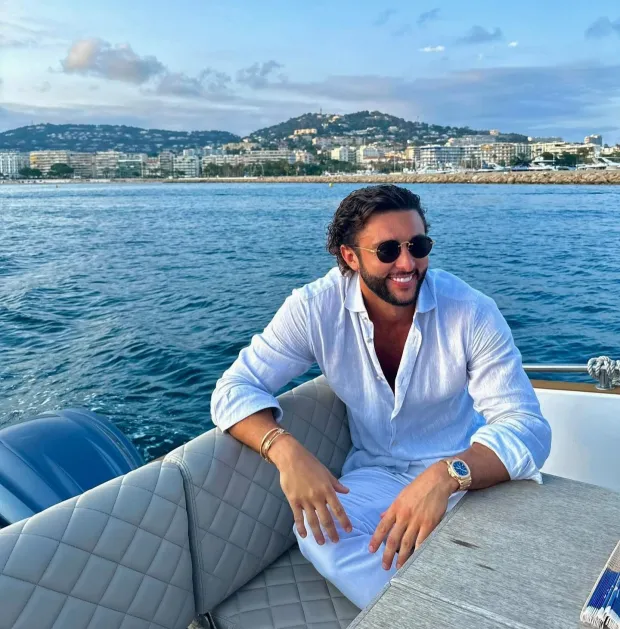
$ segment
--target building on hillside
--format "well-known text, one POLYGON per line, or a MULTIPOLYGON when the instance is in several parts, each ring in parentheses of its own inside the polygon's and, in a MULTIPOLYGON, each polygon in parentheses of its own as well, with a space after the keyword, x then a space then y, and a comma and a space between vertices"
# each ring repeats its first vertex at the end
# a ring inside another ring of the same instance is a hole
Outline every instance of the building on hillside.
MULTIPOLYGON (((233 142, 225 144, 222 147, 223 151, 240 151, 244 152, 255 148, 259 146, 258 144, 250 141, 242 141, 240 142, 233 142)), ((211 151, 221 151, 221 149, 211 149, 210 153, 204 152, 203 155, 212 154, 211 151)))
POLYGON ((618 144, 614 146, 606 147, 602 148, 600 153, 602 156, 606 156, 618 154, 620 155, 620 144, 618 144))
POLYGON ((331 148, 333 146, 333 142, 331 138, 325 137, 315 137, 312 141, 313 146, 317 147, 319 149, 331 148))
POLYGON ((603 145, 603 140, 602 135, 598 134, 591 134, 593 135, 589 135, 584 138, 584 144, 589 144, 596 145, 602 147, 603 145))
POLYGON ((294 152, 287 149, 277 149, 273 150, 262 150, 250 151, 243 155, 242 155, 244 163, 258 163, 268 161, 285 161, 291 164, 295 163, 296 158, 294 152))
POLYGON ((175 156, 174 161, 174 176, 186 178, 195 178, 200 176, 200 158, 196 156, 175 156))
POLYGON ((173 175, 174 171, 174 154, 170 151, 164 151, 159 154, 160 168, 160 172, 162 177, 169 177, 173 175))
POLYGON ((159 156, 155 157, 147 157, 143 167, 144 177, 154 178, 161 177, 161 169, 160 160, 159 156))
POLYGON ((294 152, 295 156, 295 163, 310 163, 314 162, 314 155, 306 151, 300 150, 294 152))
POLYGON ((315 128, 307 128, 303 129, 298 129, 294 130, 293 135, 296 136, 309 136, 316 135, 317 133, 317 129, 315 128))
POLYGON ((44 175, 48 174, 52 165, 60 163, 68 165, 70 164, 70 152, 63 150, 45 150, 30 152, 29 160, 31 168, 39 169, 44 175))
POLYGON ((332 149, 330 155, 332 160, 355 163, 357 160, 357 152, 355 148, 347 146, 341 146, 341 147, 332 149))
POLYGON ((419 152, 419 157, 416 161, 416 167, 419 169, 441 169, 448 166, 453 167, 460 165, 462 159, 463 153, 462 147, 458 146, 433 144, 417 147, 419 152))
POLYGON ((92 178, 95 173, 95 154, 83 152, 71 152, 69 158, 69 164, 74 170, 74 176, 80 178, 92 178))
POLYGON ((385 156, 384 150, 374 146, 360 145, 356 153, 357 157, 357 163, 364 163, 377 160, 385 156))
POLYGON ((531 156, 531 145, 524 143, 518 143, 497 142, 480 146, 480 156, 482 160, 488 164, 495 164, 509 166, 514 157, 521 156, 530 160, 531 156))
POLYGON ((291 151, 287 149, 278 149, 274 150, 266 150, 250 151, 235 155, 210 155, 202 157, 202 165, 213 164, 220 166, 226 164, 232 165, 262 163, 272 161, 283 161, 292 164, 298 161, 297 156, 301 153, 306 153, 302 151, 291 151))
POLYGON ((106 151, 95 153, 94 166, 94 176, 98 178, 112 178, 117 176, 118 166, 119 160, 124 157, 124 154, 119 151, 106 151))
POLYGON ((460 137, 452 137, 447 140, 446 145, 449 146, 455 146, 478 145, 488 144, 496 141, 496 136, 478 134, 476 135, 467 135, 460 137))
POLYGON ((496 129, 491 129, 489 132, 490 135, 493 136, 498 136, 501 134, 500 130, 496 129))
POLYGON ((532 158, 538 157, 544 153, 549 153, 556 156, 563 153, 574 154, 580 154, 586 152, 590 154, 590 155, 596 152, 600 147, 594 144, 583 144, 563 142, 540 142, 530 144, 532 158))
POLYGON ((117 176, 121 178, 135 178, 144 176, 145 168, 145 164, 147 157, 146 155, 138 154, 128 154, 119 159, 117 165, 117 176))
POLYGON ((29 154, 24 153, 8 151, 6 152, 0 152, 0 177, 13 179, 19 177, 19 171, 23 168, 30 166, 29 154))

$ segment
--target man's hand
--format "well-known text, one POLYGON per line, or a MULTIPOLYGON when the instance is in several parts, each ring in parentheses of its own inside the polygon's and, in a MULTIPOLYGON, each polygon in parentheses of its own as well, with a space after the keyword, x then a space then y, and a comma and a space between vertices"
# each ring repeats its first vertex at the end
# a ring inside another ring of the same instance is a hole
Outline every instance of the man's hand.
POLYGON ((339 539, 332 515, 338 520, 345 531, 352 532, 352 526, 336 493, 348 493, 349 489, 341 484, 322 463, 292 437, 284 436, 275 441, 269 452, 269 456, 279 470, 281 487, 293 511, 295 524, 301 537, 305 538, 307 534, 304 522, 304 513, 318 545, 324 544, 325 540, 321 527, 326 531, 331 541, 338 543, 339 539))
POLYGON ((445 462, 441 461, 429 467, 401 491, 388 510, 381 514, 382 518, 370 542, 369 549, 373 554, 387 537, 387 541, 382 563, 384 569, 389 570, 393 564, 394 555, 398 553, 397 569, 402 567, 411 554, 430 534, 441 520, 447 510, 449 498, 459 487, 458 481, 449 476, 445 462))

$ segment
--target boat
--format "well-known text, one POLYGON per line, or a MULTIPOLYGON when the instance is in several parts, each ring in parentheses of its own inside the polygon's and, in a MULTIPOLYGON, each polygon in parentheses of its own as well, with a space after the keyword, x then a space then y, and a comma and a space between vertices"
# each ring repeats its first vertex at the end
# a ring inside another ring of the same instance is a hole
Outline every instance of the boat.
MULTIPOLYGON (((4 509, 5 527, 0 529, 0 629, 19 629, 44 626, 56 629, 185 629, 189 626, 215 629, 344 628, 361 612, 316 572, 295 547, 292 513, 280 489, 276 469, 249 448, 215 427, 156 461, 144 464, 127 439, 107 421, 85 411, 63 411, 0 430, 0 440, 6 455, 0 486, 0 505, 22 502, 22 509, 4 509), (110 478, 99 484, 91 470, 107 470, 110 478), (52 491, 44 493, 48 473, 53 475, 52 491), (34 488, 41 499, 28 499, 34 488), (63 492, 74 495, 56 503, 63 492)), ((554 433, 551 454, 542 472, 620 491, 616 462, 620 444, 620 362, 599 356, 582 365, 523 365, 527 373, 589 373, 597 384, 533 380, 534 389, 554 433)), ((337 476, 351 445, 345 406, 331 390, 322 375, 278 396, 284 415, 281 424, 337 476)))

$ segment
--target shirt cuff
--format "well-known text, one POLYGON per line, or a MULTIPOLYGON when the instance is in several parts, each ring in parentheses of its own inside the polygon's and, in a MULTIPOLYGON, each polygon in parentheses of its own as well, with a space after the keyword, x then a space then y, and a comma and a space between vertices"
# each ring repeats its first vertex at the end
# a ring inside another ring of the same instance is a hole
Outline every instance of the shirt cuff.
POLYGON ((237 423, 255 413, 270 408, 274 409, 274 420, 279 423, 283 416, 283 412, 279 403, 275 397, 267 392, 257 390, 253 387, 235 387, 235 390, 230 390, 213 402, 212 410, 212 421, 221 430, 225 432, 237 423))
POLYGON ((523 442, 511 431, 509 427, 495 424, 487 424, 478 429, 471 438, 470 444, 479 443, 491 449, 505 466, 512 480, 533 480, 542 485, 542 476, 530 452, 523 442))

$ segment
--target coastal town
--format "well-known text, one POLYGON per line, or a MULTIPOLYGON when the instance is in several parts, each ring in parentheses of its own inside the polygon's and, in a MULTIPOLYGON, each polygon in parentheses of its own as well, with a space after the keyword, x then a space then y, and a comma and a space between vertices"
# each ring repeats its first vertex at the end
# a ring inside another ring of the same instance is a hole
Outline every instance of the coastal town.
POLYGON ((309 114, 243 137, 224 132, 180 133, 133 129, 135 139, 124 126, 111 131, 97 125, 72 125, 60 130, 54 125, 40 125, 2 133, 0 137, 0 179, 9 180, 71 179, 76 180, 153 179, 303 177, 338 175, 358 176, 400 174, 434 174, 443 173, 581 170, 620 170, 620 145, 607 146, 600 134, 587 135, 582 142, 570 142, 558 137, 533 137, 496 130, 481 131, 406 121, 378 112, 360 112, 352 115, 309 114), (29 143, 32 150, 23 150, 23 145, 29 143), (300 126, 309 122, 315 126, 300 126))

